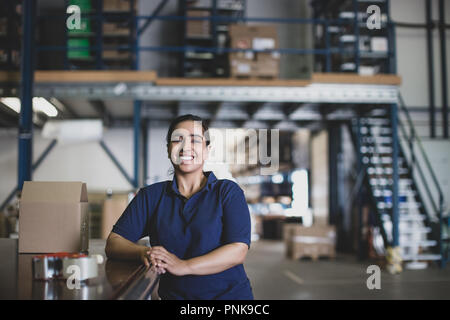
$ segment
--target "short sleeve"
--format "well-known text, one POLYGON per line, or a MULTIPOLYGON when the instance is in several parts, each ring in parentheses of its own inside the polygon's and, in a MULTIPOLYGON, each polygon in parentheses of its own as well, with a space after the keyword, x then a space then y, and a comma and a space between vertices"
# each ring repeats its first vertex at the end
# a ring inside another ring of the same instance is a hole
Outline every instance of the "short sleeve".
POLYGON ((130 241, 135 242, 143 237, 147 236, 148 230, 147 225, 148 217, 150 210, 149 197, 147 196, 145 191, 141 189, 129 204, 116 223, 113 227, 112 232, 116 233, 120 235, 130 241))
POLYGON ((223 231, 222 240, 224 244, 239 242, 246 243, 250 248, 251 236, 251 229, 250 214, 244 193, 240 187, 233 182, 225 188, 223 195, 223 231))

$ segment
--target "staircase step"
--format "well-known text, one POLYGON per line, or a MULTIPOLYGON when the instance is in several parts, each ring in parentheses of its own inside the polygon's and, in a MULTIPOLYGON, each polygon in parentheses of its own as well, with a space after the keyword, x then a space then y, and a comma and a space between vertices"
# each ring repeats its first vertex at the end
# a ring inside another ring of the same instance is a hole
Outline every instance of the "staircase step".
POLYGON ((371 146, 361 146, 360 151, 361 153, 365 154, 369 153, 374 154, 392 154, 392 147, 384 146, 377 146, 379 147, 371 146))
MULTIPOLYGON (((370 175, 389 175, 390 178, 393 173, 393 168, 391 167, 368 167, 367 169, 367 173, 370 175)), ((401 175, 405 175, 409 173, 409 170, 406 168, 399 168, 398 170, 398 174, 401 175)))
MULTIPOLYGON (((389 189, 377 190, 378 189, 374 190, 374 196, 376 197, 380 197, 382 196, 387 197, 392 196, 392 190, 389 189)), ((406 190, 402 192, 399 192, 399 197, 417 196, 417 192, 413 190, 406 190)))
POLYGON ((361 134, 366 135, 370 135, 368 134, 375 136, 389 135, 393 132, 392 131, 390 127, 374 126, 373 127, 367 126, 361 126, 360 131, 361 134))
POLYGON ((425 220, 425 216, 417 214, 400 214, 399 216, 399 220, 402 221, 423 221, 425 220))
POLYGON ((415 234, 419 233, 424 234, 430 233, 432 231, 430 227, 426 227, 410 228, 403 228, 399 227, 399 230, 400 234, 415 234))
POLYGON ((362 142, 369 143, 386 144, 392 144, 392 139, 391 137, 381 136, 376 136, 374 137, 362 137, 362 142))
POLYGON ((422 207, 422 204, 417 202, 400 202, 399 205, 399 209, 418 209, 422 207))
POLYGON ((441 255, 437 254, 420 254, 414 255, 406 254, 408 255, 403 255, 402 258, 405 261, 417 260, 432 261, 441 260, 441 255))
POLYGON ((378 125, 388 125, 390 124, 390 120, 385 118, 361 118, 361 124, 378 125))
POLYGON ((433 240, 423 240, 421 241, 412 241, 405 243, 400 243, 400 247, 417 247, 415 246, 424 247, 430 247, 435 246, 437 245, 437 241, 433 240))

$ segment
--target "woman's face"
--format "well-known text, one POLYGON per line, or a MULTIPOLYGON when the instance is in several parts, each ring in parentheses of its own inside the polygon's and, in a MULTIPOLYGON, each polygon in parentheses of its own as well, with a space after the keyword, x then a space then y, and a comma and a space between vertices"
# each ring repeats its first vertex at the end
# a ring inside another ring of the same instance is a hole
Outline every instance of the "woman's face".
POLYGON ((202 126, 200 121, 187 120, 179 123, 172 133, 168 147, 168 155, 175 169, 185 173, 193 172, 198 170, 202 170, 204 162, 207 159, 209 150, 209 146, 206 146, 206 139, 204 135, 202 126))

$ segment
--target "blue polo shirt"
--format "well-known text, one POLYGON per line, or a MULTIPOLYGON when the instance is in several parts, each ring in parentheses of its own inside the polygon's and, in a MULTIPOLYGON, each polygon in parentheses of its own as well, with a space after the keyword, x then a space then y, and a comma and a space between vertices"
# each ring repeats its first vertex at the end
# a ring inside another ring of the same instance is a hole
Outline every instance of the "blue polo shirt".
MULTIPOLYGON (((161 246, 181 259, 188 259, 206 254, 224 245, 236 242, 242 242, 250 246, 251 232, 250 215, 243 191, 235 182, 225 179, 218 180, 212 172, 203 172, 207 178, 207 183, 203 188, 188 199, 180 194, 175 177, 170 181, 166 181, 153 184, 141 189, 115 224, 112 231, 133 242, 138 241, 141 237, 149 236, 151 246, 161 246)), ((176 276, 167 272, 161 276, 158 294, 163 299, 253 299, 251 286, 242 263, 219 273, 208 275, 196 275, 176 276)))

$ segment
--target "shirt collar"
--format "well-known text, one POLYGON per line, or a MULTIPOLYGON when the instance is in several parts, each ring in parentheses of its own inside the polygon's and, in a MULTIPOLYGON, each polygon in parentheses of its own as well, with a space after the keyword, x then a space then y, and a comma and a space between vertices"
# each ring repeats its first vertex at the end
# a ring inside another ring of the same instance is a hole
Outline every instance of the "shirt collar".
MULTIPOLYGON (((210 190, 217 181, 216 177, 212 171, 203 172, 203 173, 207 178, 207 182, 204 188, 208 191, 210 190)), ((172 192, 178 195, 181 195, 178 189, 175 173, 172 181, 167 184, 168 188, 167 189, 168 192, 172 192)))

